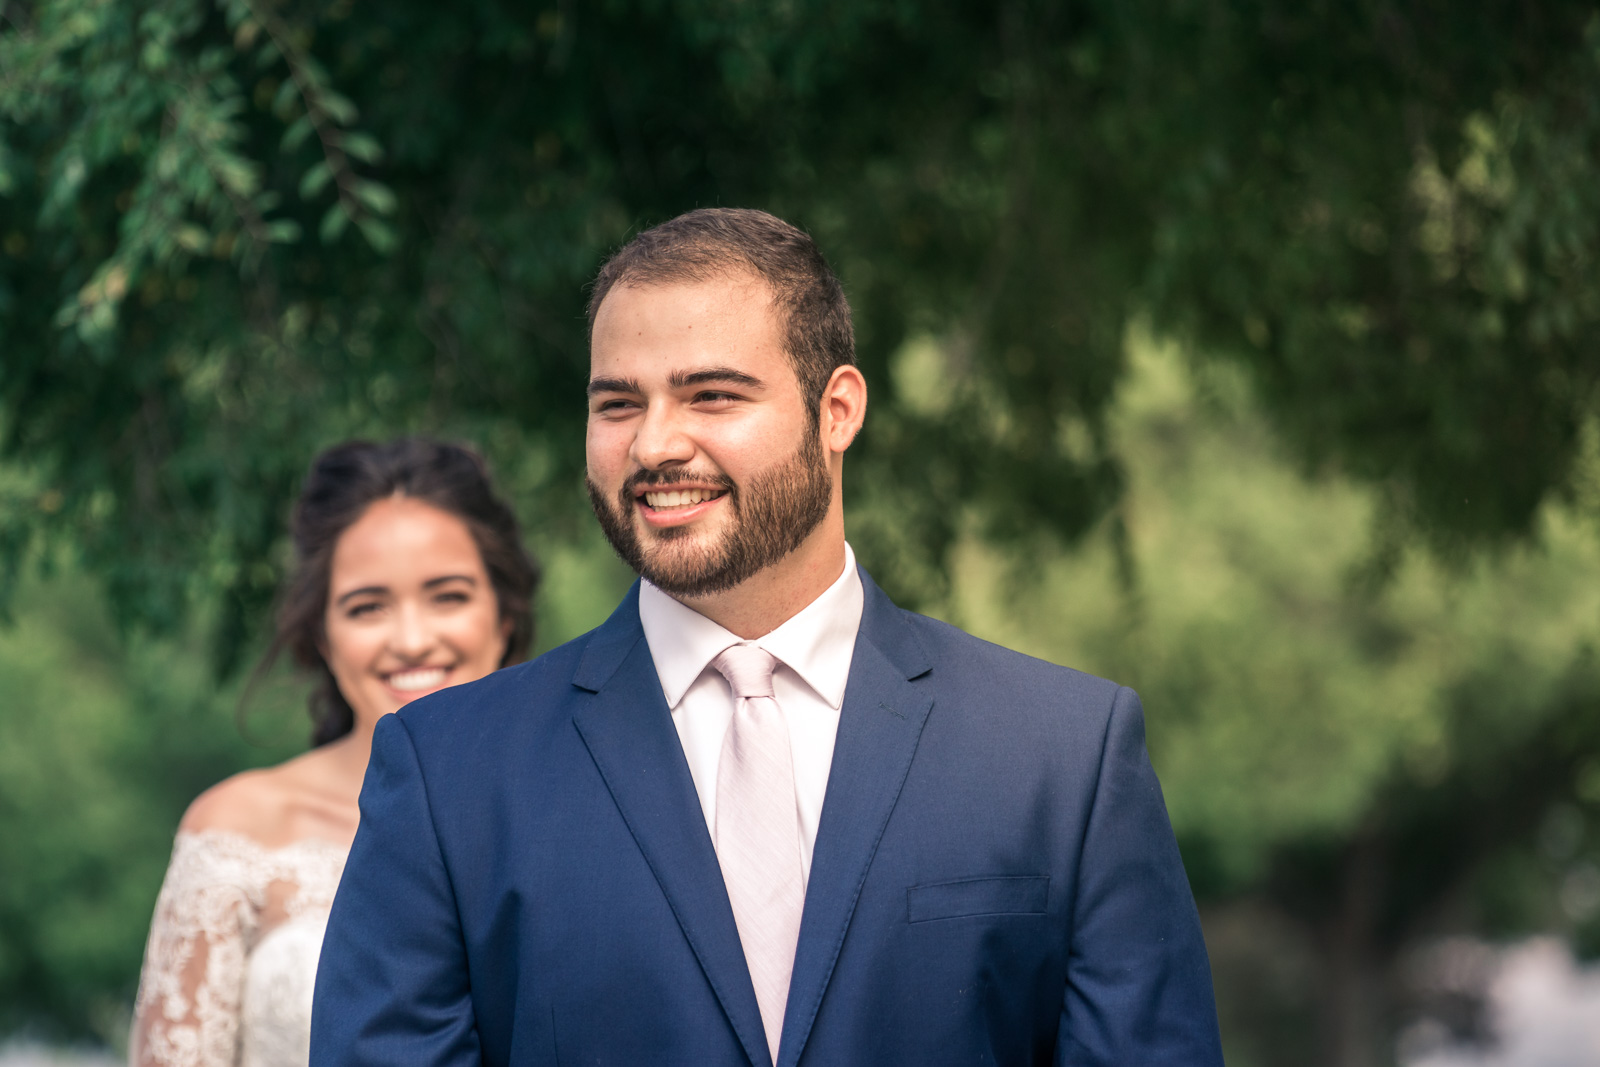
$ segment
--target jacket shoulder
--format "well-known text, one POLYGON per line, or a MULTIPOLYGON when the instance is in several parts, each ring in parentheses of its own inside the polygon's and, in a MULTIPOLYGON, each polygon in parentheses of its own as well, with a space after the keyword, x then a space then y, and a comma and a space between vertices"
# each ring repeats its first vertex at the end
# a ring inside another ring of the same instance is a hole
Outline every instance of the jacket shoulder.
POLYGON ((434 693, 405 705, 396 713, 408 730, 419 742, 446 732, 452 736, 501 734, 518 721, 544 718, 565 705, 577 664, 595 631, 591 631, 528 661, 496 670, 485 677, 434 693))
POLYGON ((962 678, 996 692, 1020 698, 1030 694, 1046 695, 1053 701, 1067 700, 1109 706, 1123 687, 1118 683, 1077 669, 1053 663, 974 636, 949 623, 900 608, 904 619, 928 654, 935 674, 942 674, 948 679, 962 678))

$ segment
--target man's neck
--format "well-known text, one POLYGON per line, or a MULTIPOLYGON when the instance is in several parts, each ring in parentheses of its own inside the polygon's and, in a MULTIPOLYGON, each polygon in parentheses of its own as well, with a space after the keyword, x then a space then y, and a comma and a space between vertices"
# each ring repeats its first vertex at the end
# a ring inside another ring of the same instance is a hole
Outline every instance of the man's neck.
POLYGON ((743 639, 756 639, 771 632, 812 603, 841 576, 846 560, 842 516, 832 515, 795 550, 778 563, 761 571, 732 589, 705 597, 677 597, 681 602, 743 639))

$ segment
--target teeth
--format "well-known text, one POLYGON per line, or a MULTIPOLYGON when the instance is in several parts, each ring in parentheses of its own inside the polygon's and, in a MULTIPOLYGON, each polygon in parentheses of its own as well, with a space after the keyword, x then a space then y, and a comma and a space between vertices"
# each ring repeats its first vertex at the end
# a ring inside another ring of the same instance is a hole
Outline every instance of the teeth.
POLYGON ((648 505, 656 509, 673 507, 688 506, 713 499, 720 495, 720 491, 705 489, 688 489, 684 490, 645 492, 645 499, 648 505))
POLYGON ((395 673, 389 676, 388 683, 392 688, 402 691, 418 691, 435 687, 442 683, 447 672, 441 668, 420 668, 395 673))

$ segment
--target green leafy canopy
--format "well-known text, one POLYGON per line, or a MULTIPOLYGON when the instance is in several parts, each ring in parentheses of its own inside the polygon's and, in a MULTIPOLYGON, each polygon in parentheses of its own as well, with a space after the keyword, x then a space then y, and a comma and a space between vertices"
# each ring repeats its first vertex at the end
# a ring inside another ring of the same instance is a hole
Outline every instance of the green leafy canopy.
POLYGON ((1595 406, 1600 29, 1585 5, 1318 4, 1165 0, 1086 4, 681 0, 535 8, 490 0, 372 5, 256 0, 8 0, 0 33, 0 449, 34 487, 0 511, 0 572, 8 585, 31 552, 69 542, 103 579, 122 618, 170 628, 197 597, 223 604, 218 662, 229 664, 271 593, 284 506, 311 451, 342 436, 424 430, 472 438, 487 448, 542 535, 565 536, 581 520, 582 288, 603 256, 638 228, 699 204, 762 205, 811 229, 841 271, 853 301, 875 408, 849 483, 855 498, 893 501, 851 531, 865 557, 904 598, 937 596, 960 524, 975 516, 991 538, 1079 537, 1118 500, 1124 478, 1104 428, 1131 320, 1249 370, 1278 430, 1312 469, 1335 464, 1383 488, 1388 528, 1480 544, 1526 533, 1542 500, 1568 491, 1595 406))

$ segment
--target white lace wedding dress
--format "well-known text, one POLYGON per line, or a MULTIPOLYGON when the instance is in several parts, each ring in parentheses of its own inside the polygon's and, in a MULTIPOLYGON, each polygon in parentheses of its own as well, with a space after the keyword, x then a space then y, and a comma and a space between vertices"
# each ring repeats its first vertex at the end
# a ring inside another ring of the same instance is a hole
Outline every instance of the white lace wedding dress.
POLYGON ((308 1063, 312 991, 324 928, 347 854, 345 847, 311 839, 271 850, 236 832, 179 832, 157 903, 140 980, 130 1052, 132 1067, 303 1067, 308 1063))

